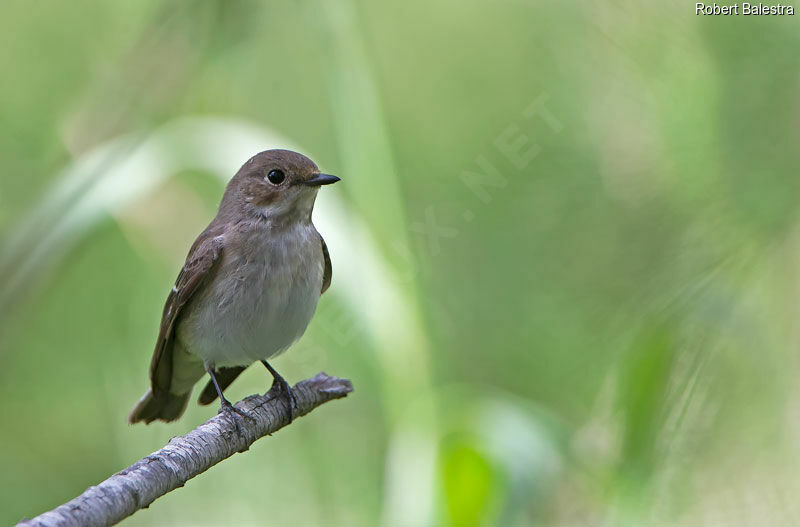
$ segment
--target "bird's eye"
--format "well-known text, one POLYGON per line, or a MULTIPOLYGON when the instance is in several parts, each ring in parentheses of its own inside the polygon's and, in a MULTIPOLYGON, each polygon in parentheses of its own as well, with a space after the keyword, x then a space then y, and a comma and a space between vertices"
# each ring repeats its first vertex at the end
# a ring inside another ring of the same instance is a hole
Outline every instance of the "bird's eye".
POLYGON ((283 182, 285 178, 285 174, 281 170, 272 170, 268 173, 267 178, 269 182, 275 185, 278 185, 283 182))

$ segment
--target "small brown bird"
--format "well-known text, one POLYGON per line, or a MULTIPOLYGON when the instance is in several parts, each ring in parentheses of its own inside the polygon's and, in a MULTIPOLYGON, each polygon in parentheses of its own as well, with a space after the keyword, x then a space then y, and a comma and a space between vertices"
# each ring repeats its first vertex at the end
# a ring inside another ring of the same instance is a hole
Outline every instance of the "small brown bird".
POLYGON ((131 412, 129 422, 174 421, 184 413, 194 385, 206 372, 211 378, 197 401, 205 406, 220 397, 223 412, 238 412, 223 395, 223 390, 253 362, 261 361, 274 378, 271 391, 288 398, 290 416, 294 404, 290 386, 267 361, 285 350, 303 334, 313 315, 320 295, 326 291, 331 282, 332 266, 325 242, 312 223, 311 216, 319 186, 338 182, 338 177, 321 173, 316 165, 305 156, 288 150, 268 150, 255 155, 242 166, 227 186, 216 216, 195 241, 164 307, 159 334, 150 368, 151 386, 131 412))

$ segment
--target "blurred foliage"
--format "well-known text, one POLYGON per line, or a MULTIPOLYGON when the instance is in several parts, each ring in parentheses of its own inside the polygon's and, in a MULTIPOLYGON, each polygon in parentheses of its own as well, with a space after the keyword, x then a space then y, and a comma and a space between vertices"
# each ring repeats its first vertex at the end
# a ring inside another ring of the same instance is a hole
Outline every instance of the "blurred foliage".
POLYGON ((483 523, 494 480, 491 463, 467 441, 461 442, 455 440, 441 451, 442 465, 440 469, 443 475, 444 492, 447 515, 447 523, 458 525, 478 525, 483 523))
MULTIPOLYGON (((335 286, 323 298, 306 336, 275 364, 291 381, 322 371, 352 378, 357 392, 205 473, 126 521, 125 525, 648 525, 796 525, 800 393, 797 388, 800 161, 799 34, 793 17, 696 17, 693 4, 592 0, 570 4, 517 0, 506 2, 260 2, 252 0, 37 3, 7 0, 0 5, 0 294, 0 389, 5 417, 0 452, 0 519, 5 525, 56 506, 208 418, 214 410, 194 405, 177 424, 128 427, 124 417, 142 392, 163 301, 193 238, 211 219, 223 188, 217 172, 189 163, 134 196, 135 179, 101 179, 151 138, 185 117, 228 119, 287 137, 343 182, 319 197, 340 204, 369 231, 361 246, 344 238, 332 247, 335 286), (69 171, 89 159, 102 161, 65 185, 69 171), (91 202, 111 181, 120 195, 115 201, 91 202), (383 273, 362 273, 360 259, 383 273)), ((230 389, 232 400, 267 388, 263 372, 253 370, 230 389)), ((315 218, 325 237, 341 225, 334 215, 315 218)), ((219 137, 221 159, 230 139, 219 137)), ((198 155, 176 147, 175 157, 198 155)))

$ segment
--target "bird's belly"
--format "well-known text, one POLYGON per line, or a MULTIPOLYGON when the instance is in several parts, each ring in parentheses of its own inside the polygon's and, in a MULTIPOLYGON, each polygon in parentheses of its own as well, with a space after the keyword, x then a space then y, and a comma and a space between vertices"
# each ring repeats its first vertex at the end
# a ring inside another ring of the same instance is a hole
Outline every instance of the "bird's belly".
POLYGON ((192 309, 192 315, 179 324, 178 336, 189 352, 216 366, 246 365, 258 360, 267 360, 284 351, 303 334, 313 315, 320 295, 322 280, 322 266, 316 254, 302 251, 284 262, 280 254, 274 254, 255 264, 251 259, 246 265, 232 264, 234 272, 225 273, 228 279, 216 281, 216 285, 192 309))
POLYGON ((300 287, 293 287, 280 294, 276 294, 276 286, 262 292, 261 298, 255 298, 258 294, 245 292, 241 302, 234 308, 217 315, 217 324, 221 332, 206 341, 214 344, 197 353, 218 366, 227 366, 247 364, 261 359, 266 360, 281 353, 302 336, 313 315, 319 295, 300 287))

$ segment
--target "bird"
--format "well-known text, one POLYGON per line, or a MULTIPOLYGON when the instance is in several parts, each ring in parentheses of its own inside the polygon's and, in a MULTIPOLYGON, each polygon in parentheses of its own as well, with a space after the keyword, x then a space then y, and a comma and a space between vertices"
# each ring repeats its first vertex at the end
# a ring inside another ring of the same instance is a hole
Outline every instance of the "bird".
POLYGON ((294 396, 288 382, 267 362, 287 349, 303 335, 314 314, 320 296, 329 288, 332 277, 332 264, 326 243, 313 224, 311 216, 319 187, 341 181, 338 177, 320 172, 316 164, 304 155, 289 150, 273 149, 258 153, 246 161, 227 184, 216 215, 191 246, 185 262, 165 302, 158 335, 149 370, 150 386, 128 416, 129 423, 177 420, 186 410, 194 385, 207 374, 210 378, 198 399, 198 404, 207 405, 220 398, 221 412, 245 415, 225 398, 223 391, 251 364, 260 361, 274 378, 270 390, 275 397, 287 397, 290 423, 293 417, 294 396))

